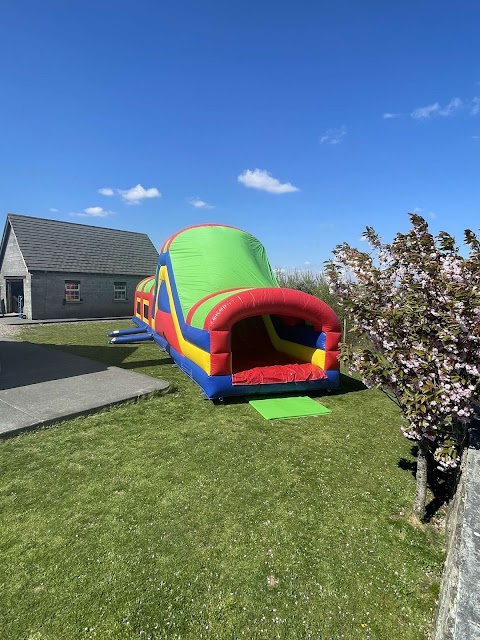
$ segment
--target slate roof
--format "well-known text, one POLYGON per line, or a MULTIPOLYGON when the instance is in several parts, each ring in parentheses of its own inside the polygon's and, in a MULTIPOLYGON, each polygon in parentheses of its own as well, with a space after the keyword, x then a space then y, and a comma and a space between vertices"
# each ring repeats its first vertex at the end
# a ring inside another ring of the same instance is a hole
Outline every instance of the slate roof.
POLYGON ((27 267, 28 271, 45 271, 135 275, 146 275, 155 273, 158 257, 158 253, 147 234, 52 220, 8 213, 6 222, 11 224, 27 267))

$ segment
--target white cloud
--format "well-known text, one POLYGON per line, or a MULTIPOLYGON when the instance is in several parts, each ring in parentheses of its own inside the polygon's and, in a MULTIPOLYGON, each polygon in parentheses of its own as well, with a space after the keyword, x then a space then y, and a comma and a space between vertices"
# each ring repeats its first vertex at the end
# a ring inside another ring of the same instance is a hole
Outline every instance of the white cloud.
POLYGON ((124 202, 130 205, 138 205, 145 199, 156 198, 161 197, 161 193, 159 192, 157 188, 151 188, 145 189, 140 183, 131 189, 123 190, 119 189, 118 192, 121 195, 124 202))
POLYGON ((300 191, 299 188, 296 187, 289 182, 283 183, 272 177, 268 171, 259 169, 252 170, 246 170, 237 177, 238 181, 248 188, 252 188, 266 191, 270 193, 280 194, 300 191))
POLYGON ((411 114, 411 117, 415 119, 423 119, 428 118, 439 111, 441 108, 440 103, 436 102, 432 104, 425 107, 416 108, 411 114))
POLYGON ((471 139, 475 140, 479 140, 480 138, 480 136, 478 135, 473 135, 472 134, 471 139))
POLYGON ((102 207, 97 206, 93 207, 84 208, 83 212, 75 213, 71 213, 70 215, 78 217, 107 217, 111 215, 115 215, 114 212, 104 210, 102 207))
POLYGON ((51 208, 50 207, 49 212, 53 213, 57 213, 60 211, 56 208, 51 208))
POLYGON ((412 212, 416 214, 420 214, 420 213, 422 210, 423 209, 419 207, 415 207, 412 212))
POLYGON ((436 102, 424 107, 417 108, 410 114, 413 119, 426 119, 432 116, 437 115, 444 117, 451 116, 464 106, 463 100, 455 96, 445 107, 441 107, 440 103, 436 102))
POLYGON ((470 107, 470 111, 471 115, 479 115, 480 113, 480 97, 474 97, 471 102, 470 107))
POLYGON ((89 207, 85 209, 84 208, 84 213, 89 216, 94 216, 103 217, 110 214, 101 207, 97 206, 94 207, 89 207))
POLYGON ((437 216, 435 212, 431 211, 429 211, 427 215, 428 215, 428 216, 431 220, 435 220, 437 216))
POLYGON ((452 99, 448 105, 439 111, 439 115, 444 116, 449 116, 451 115, 459 109, 463 107, 463 101, 459 98, 457 97, 452 99))
POLYGON ((112 196, 116 193, 122 196, 123 201, 130 205, 136 205, 140 204, 142 200, 161 197, 162 195, 157 188, 150 188, 146 189, 140 184, 135 185, 137 186, 125 190, 108 187, 104 187, 97 190, 98 193, 105 196, 112 196))
POLYGON ((203 209, 214 209, 215 207, 202 200, 197 197, 198 198, 190 198, 188 201, 190 205, 196 208, 203 209))
POLYGON ((392 113, 388 112, 383 114, 383 119, 394 119, 400 117, 400 114, 398 113, 392 113))
POLYGON ((311 262, 309 261, 305 261, 304 263, 304 267, 305 266, 307 267, 311 265, 311 262))
MULTIPOLYGON (((469 115, 473 116, 480 115, 480 96, 476 96, 467 100, 463 100, 458 97, 451 99, 449 103, 442 107, 442 106, 438 101, 424 107, 420 107, 413 110, 409 115, 414 119, 427 119, 434 116, 449 117, 454 115, 461 110, 467 111, 469 115)), ((394 118, 399 116, 402 114, 386 113, 382 115, 384 119, 394 118)))
POLYGON ((335 145, 341 143, 345 137, 347 133, 347 129, 345 125, 344 125, 339 128, 335 128, 329 129, 324 133, 320 139, 320 144, 328 144, 335 145))

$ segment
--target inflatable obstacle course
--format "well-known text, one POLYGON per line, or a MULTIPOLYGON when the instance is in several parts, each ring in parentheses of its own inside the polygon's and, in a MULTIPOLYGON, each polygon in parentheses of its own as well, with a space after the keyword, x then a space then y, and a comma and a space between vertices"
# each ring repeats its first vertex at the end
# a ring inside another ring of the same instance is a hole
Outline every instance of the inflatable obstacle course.
POLYGON ((178 366, 202 388, 208 398, 261 394, 299 392, 337 388, 339 379, 338 345, 341 334, 337 317, 328 305, 313 296, 279 286, 262 245, 256 238, 244 231, 223 225, 198 225, 173 234, 164 244, 160 253, 156 275, 141 281, 136 289, 133 321, 139 328, 111 334, 111 343, 139 341, 153 339, 171 356, 178 366))

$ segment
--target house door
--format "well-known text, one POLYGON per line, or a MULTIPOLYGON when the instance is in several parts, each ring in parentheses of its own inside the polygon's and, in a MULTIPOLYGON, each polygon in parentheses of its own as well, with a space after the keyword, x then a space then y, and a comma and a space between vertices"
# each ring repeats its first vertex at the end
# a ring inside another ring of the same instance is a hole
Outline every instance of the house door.
POLYGON ((22 299, 22 308, 24 304, 24 283, 23 279, 6 278, 6 313, 18 313, 18 299, 20 295, 22 299))

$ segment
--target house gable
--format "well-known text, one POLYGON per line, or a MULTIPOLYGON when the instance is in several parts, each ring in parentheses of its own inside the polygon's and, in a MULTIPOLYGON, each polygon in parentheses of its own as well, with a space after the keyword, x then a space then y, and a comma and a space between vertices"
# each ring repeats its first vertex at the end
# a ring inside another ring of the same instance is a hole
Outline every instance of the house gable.
POLYGON ((23 277, 27 275, 27 270, 17 239, 9 222, 7 221, 0 249, 0 278, 9 277, 23 277))

